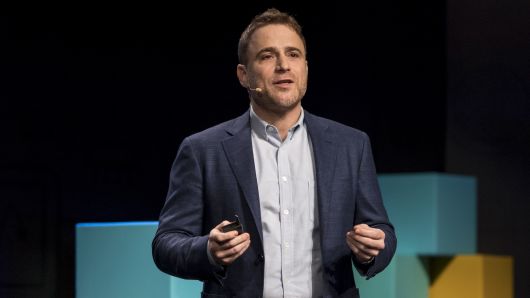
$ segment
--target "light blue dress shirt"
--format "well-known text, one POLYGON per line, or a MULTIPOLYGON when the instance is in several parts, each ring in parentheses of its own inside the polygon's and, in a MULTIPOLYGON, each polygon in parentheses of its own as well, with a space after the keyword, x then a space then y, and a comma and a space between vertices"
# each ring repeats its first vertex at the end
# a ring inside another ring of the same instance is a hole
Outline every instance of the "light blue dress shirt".
POLYGON ((288 130, 288 136, 282 142, 277 128, 260 119, 251 107, 250 111, 252 134, 252 141, 254 160, 259 194, 262 225, 265 262, 265 272, 263 297, 269 298, 286 297, 318 297, 322 296, 323 279, 318 212, 317 207, 314 158, 311 142, 304 121, 304 114, 303 109, 296 124, 288 130))

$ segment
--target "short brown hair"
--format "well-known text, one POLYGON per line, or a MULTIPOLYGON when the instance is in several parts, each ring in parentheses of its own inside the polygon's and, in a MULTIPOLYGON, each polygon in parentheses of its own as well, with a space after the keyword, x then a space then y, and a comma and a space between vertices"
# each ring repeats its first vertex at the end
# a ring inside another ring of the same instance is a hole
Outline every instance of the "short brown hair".
POLYGON ((306 44, 304 36, 303 36, 301 27, 294 17, 286 13, 280 11, 274 8, 270 8, 261 14, 255 16, 251 22, 243 32, 240 38, 238 46, 238 56, 240 64, 246 65, 248 61, 247 52, 250 38, 254 32, 258 29, 267 25, 274 24, 279 24, 286 25, 293 29, 299 36, 302 40, 304 45, 304 50, 306 50, 306 44))

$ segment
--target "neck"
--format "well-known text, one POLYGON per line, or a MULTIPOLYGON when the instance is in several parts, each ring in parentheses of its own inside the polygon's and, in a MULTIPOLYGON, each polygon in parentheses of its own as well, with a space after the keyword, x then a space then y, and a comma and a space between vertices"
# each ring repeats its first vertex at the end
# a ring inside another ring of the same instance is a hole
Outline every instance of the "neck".
POLYGON ((298 121, 301 114, 301 107, 300 102, 292 108, 286 110, 280 111, 272 111, 261 108, 261 107, 253 102, 251 102, 254 112, 263 120, 270 124, 275 126, 278 130, 281 138, 283 140, 287 137, 289 129, 298 121))

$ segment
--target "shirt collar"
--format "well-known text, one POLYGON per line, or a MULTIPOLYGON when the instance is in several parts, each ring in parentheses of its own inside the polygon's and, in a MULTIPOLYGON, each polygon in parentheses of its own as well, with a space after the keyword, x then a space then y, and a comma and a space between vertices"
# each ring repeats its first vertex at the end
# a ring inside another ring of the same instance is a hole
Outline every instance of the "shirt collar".
MULTIPOLYGON (((279 136, 277 132, 277 128, 273 125, 260 118, 254 111, 252 105, 250 107, 250 112, 251 128, 254 133, 256 133, 259 137, 269 141, 270 138, 274 138, 279 140, 279 136)), ((298 120, 289 130, 287 139, 292 139, 293 135, 297 131, 299 127, 303 125, 304 117, 304 110, 302 107, 301 111, 300 116, 298 120)))

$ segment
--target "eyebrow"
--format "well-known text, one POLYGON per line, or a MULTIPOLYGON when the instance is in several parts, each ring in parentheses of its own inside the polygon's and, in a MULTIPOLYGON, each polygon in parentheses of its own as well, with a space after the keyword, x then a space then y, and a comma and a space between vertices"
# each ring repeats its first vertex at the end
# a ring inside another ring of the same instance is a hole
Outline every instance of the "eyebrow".
MULTIPOLYGON (((261 49, 256 55, 256 57, 259 57, 262 53, 267 52, 277 53, 279 52, 277 48, 273 47, 268 47, 261 49)), ((301 54, 303 54, 303 53, 299 48, 295 47, 286 47, 286 51, 289 52, 295 51, 301 54)))

